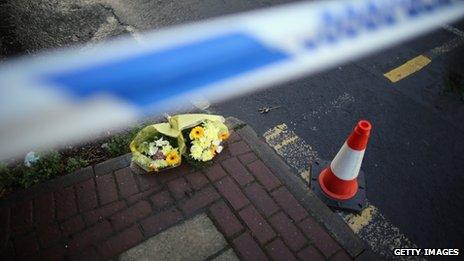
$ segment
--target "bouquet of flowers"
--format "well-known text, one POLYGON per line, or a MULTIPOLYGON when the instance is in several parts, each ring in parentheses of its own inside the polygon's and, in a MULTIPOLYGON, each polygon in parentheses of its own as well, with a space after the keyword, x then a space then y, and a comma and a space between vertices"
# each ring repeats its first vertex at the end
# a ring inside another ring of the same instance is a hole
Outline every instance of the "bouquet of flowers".
POLYGON ((148 172, 157 172, 164 169, 179 166, 181 163, 181 155, 185 148, 183 138, 179 131, 172 129, 168 123, 161 123, 148 126, 143 129, 139 132, 131 143, 130 146, 132 153, 132 161, 148 172))
POLYGON ((225 119, 221 116, 201 114, 185 114, 176 116, 169 118, 172 127, 181 130, 186 147, 184 157, 191 163, 195 165, 201 165, 212 160, 213 158, 223 150, 223 143, 229 136, 228 128, 224 124, 225 119))

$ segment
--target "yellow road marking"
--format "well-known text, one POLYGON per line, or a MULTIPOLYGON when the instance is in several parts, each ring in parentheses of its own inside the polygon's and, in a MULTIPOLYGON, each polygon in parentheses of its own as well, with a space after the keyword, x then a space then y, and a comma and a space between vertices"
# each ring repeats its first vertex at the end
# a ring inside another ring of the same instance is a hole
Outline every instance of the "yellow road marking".
POLYGON ((286 138, 274 147, 275 150, 278 151, 283 150, 281 149, 288 145, 294 143, 300 138, 296 136, 291 136, 286 138))
POLYGON ((300 177, 307 183, 305 184, 309 184, 311 177, 310 171, 308 170, 304 170, 303 172, 299 173, 300 177))
POLYGON ((420 70, 430 63, 431 61, 429 58, 423 55, 419 55, 400 66, 384 74, 384 76, 394 83, 399 81, 420 70))
POLYGON ((313 148, 291 130, 289 130, 287 124, 283 123, 270 129, 263 134, 263 136, 266 141, 276 152, 279 155, 292 167, 297 170, 301 178, 308 183, 309 181, 309 165, 317 156, 317 152, 312 149, 313 148))
POLYGON ((267 131, 266 132, 263 136, 264 136, 266 140, 271 140, 276 138, 284 131, 288 128, 286 124, 284 123, 282 124, 280 124, 267 131))
POLYGON ((356 234, 368 244, 373 251, 387 260, 396 258, 393 254, 393 249, 398 248, 417 248, 417 246, 403 234, 402 234, 400 230, 385 218, 379 210, 373 205, 369 204, 360 214, 351 214, 344 212, 339 212, 339 214, 353 231, 356 234))
POLYGON ((359 233, 361 229, 367 225, 372 221, 373 215, 377 212, 377 208, 376 208, 372 205, 370 205, 362 211, 359 215, 351 215, 347 218, 346 222, 353 231, 357 234, 359 233))

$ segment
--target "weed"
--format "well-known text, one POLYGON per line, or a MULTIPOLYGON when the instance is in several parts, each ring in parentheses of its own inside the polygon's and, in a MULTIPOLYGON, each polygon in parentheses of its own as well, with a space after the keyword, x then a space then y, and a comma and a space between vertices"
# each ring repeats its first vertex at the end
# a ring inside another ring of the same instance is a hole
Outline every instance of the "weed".
POLYGON ((19 164, 13 167, 8 167, 3 164, 0 170, 0 185, 3 189, 8 190, 15 188, 26 188, 54 177, 64 172, 65 170, 65 166, 62 161, 61 155, 55 151, 40 154, 39 159, 29 167, 22 164, 19 164))
POLYGON ((115 157, 130 152, 129 145, 130 143, 138 132, 142 129, 142 126, 137 125, 128 130, 121 132, 115 135, 106 143, 102 146, 102 147, 106 149, 108 153, 111 157, 115 157))
POLYGON ((77 156, 78 157, 72 157, 68 159, 66 165, 65 169, 67 173, 70 173, 75 171, 79 169, 88 165, 88 162, 81 157, 77 156))
POLYGON ((62 172, 63 168, 61 163, 61 159, 60 155, 56 152, 51 152, 46 154, 41 155, 39 160, 30 167, 20 164, 10 168, 4 167, 0 175, 1 179, 2 186, 9 189, 18 187, 21 188, 27 188, 33 185, 44 181, 49 179, 62 172))

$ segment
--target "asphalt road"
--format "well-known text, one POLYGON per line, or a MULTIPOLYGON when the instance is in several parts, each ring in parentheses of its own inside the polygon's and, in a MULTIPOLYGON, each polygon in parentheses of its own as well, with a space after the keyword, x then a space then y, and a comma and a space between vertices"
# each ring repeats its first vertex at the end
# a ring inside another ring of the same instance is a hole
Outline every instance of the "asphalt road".
MULTIPOLYGON (((425 36, 370 56, 318 74, 225 102, 213 105, 209 110, 228 116, 235 116, 250 124, 260 135, 279 124, 284 123, 316 151, 321 159, 330 160, 336 153, 357 121, 361 119, 369 119, 373 125, 373 131, 362 167, 367 175, 368 191, 368 200, 405 235, 420 247, 464 248, 464 103, 457 93, 443 93, 445 76, 452 71, 464 76, 464 47, 460 47, 436 53, 430 64, 418 72, 396 83, 391 83, 383 74, 421 54, 430 53, 432 49, 453 39, 458 36, 442 28, 425 36), (257 109, 262 106, 282 106, 268 114, 260 114, 257 109)), ((54 43, 49 41, 55 32, 48 30, 46 36, 33 33, 43 27, 67 22, 59 17, 53 22, 42 23, 40 19, 36 19, 35 24, 39 29, 24 31, 27 26, 18 26, 17 34, 28 34, 30 39, 21 41, 23 51, 59 46, 70 43, 89 41, 100 34, 97 40, 129 31, 133 29, 140 31, 283 3, 288 1, 201 0, 187 1, 140 0, 127 1, 94 0, 85 2, 87 7, 70 6, 91 20, 99 21, 85 30, 72 26, 59 30, 58 41, 54 43)), ((75 21, 64 0, 58 13, 71 23, 75 21)), ((464 32, 464 21, 453 25, 464 32)), ((43 4, 34 8, 42 11, 43 4)), ((20 19, 15 23, 26 23, 20 19)), ((43 0, 39 2, 57 2, 43 0)), ((16 3, 28 2, 21 0, 16 3)))
MULTIPOLYGON (((373 125, 373 130, 362 168, 366 174, 368 200, 379 208, 381 212, 409 238, 421 247, 464 247, 464 217, 458 213, 464 213, 464 196, 462 192, 464 185, 464 131, 461 118, 464 105, 457 97, 442 95, 430 91, 443 88, 442 65, 433 61, 431 66, 397 84, 391 84, 383 76, 382 68, 390 68, 382 60, 406 61, 422 52, 409 56, 393 49, 314 76, 306 78, 268 90, 215 105, 212 110, 225 115, 232 115, 246 121, 261 135, 267 130, 281 123, 286 123, 291 129, 317 152, 320 158, 330 160, 336 153, 357 121, 361 119, 369 119, 373 125), (265 115, 258 114, 258 107, 267 105, 283 107, 265 115)), ((412 42, 400 47, 414 53, 415 44, 412 42)), ((453 58, 456 52, 463 52, 464 48, 448 54, 448 58, 453 58)))
POLYGON ((369 119, 374 127, 362 167, 366 174, 368 200, 379 208, 382 213, 410 239, 420 247, 464 247, 464 193, 464 103, 457 94, 443 93, 445 75, 449 70, 464 69, 464 48, 460 47, 433 59, 431 64, 420 71, 394 84, 385 78, 383 74, 417 56, 456 37, 445 30, 439 30, 423 37, 360 60, 352 62, 325 72, 257 93, 214 105, 212 110, 221 114, 235 116, 247 122, 261 135, 269 129, 283 122, 316 151, 320 158, 329 160, 333 158, 358 119, 369 119), (258 113, 258 108, 262 106, 282 106, 265 116, 258 113))

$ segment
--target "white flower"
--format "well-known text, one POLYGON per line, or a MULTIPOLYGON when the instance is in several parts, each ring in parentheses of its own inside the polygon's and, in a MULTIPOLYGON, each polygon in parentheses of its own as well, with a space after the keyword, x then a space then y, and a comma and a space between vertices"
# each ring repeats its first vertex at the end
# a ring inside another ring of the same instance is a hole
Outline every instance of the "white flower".
POLYGON ((158 151, 159 150, 157 146, 155 146, 155 143, 151 142, 150 144, 149 142, 148 149, 148 155, 153 156, 151 155, 155 155, 158 151))
POLYGON ((165 140, 164 141, 162 136, 161 138, 155 141, 157 147, 162 147, 166 145, 169 145, 169 141, 165 140))
POLYGON ((39 156, 35 155, 35 152, 31 151, 32 152, 27 153, 24 160, 24 165, 28 167, 30 167, 39 160, 39 156))
POLYGON ((220 146, 220 145, 216 147, 216 151, 217 153, 221 153, 223 149, 223 146, 220 146))

